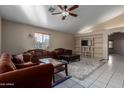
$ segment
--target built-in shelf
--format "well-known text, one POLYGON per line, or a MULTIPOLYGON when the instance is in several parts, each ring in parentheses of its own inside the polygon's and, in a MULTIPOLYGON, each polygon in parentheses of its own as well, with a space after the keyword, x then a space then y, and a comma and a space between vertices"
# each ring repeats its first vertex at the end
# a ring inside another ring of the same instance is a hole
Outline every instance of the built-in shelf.
POLYGON ((83 56, 84 54, 88 53, 91 55, 89 56, 96 57, 102 57, 103 53, 102 54, 103 50, 102 52, 103 48, 103 35, 101 34, 95 34, 97 35, 93 35, 81 36, 76 36, 76 37, 75 41, 76 39, 75 43, 76 45, 75 46, 76 54, 79 54, 83 56), (83 39, 91 39, 92 41, 92 46, 86 48, 85 46, 85 51, 83 51, 83 47, 81 45, 81 40, 83 39))

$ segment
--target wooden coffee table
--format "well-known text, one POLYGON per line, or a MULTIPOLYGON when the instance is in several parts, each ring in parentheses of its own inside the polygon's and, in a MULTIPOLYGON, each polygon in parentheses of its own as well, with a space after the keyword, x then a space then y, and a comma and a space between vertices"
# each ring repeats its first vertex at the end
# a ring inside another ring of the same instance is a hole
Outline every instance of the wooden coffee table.
POLYGON ((45 58, 43 59, 39 59, 40 62, 46 64, 51 63, 54 67, 54 73, 53 78, 53 82, 55 82, 55 74, 56 74, 62 71, 65 71, 66 76, 68 76, 68 67, 66 62, 61 62, 52 58, 45 58))

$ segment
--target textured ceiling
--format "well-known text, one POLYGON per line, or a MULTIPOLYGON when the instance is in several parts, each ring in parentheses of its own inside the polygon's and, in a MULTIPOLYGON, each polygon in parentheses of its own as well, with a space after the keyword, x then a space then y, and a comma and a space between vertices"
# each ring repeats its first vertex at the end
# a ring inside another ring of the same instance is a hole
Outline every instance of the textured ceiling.
MULTIPOLYGON (((61 15, 51 15, 49 11, 48 13, 48 10, 50 6, 44 5, 30 5, 26 6, 18 5, 0 5, 0 16, 2 16, 2 18, 13 21, 21 23, 28 24, 40 27, 47 28, 55 30, 60 31, 71 33, 77 33, 81 31, 85 31, 85 30, 96 26, 100 24, 124 13, 124 6, 114 5, 80 5, 78 9, 74 10, 74 13, 78 14, 79 16, 75 18, 71 16, 68 16, 63 22, 61 19, 61 15)), ((57 12, 59 10, 58 7, 54 6, 57 12)))

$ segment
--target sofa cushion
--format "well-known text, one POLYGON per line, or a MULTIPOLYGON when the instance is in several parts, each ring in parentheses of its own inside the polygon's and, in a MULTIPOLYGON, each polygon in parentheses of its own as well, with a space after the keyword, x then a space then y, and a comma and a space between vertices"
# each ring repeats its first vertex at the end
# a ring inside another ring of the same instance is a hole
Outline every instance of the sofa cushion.
POLYGON ((49 52, 49 57, 54 58, 58 57, 57 56, 57 54, 53 51, 51 52, 49 52))
POLYGON ((1 55, 0 60, 0 74, 6 72, 16 70, 16 68, 12 61, 11 60, 11 55, 5 53, 1 55))
POLYGON ((23 62, 17 57, 15 56, 17 55, 13 55, 13 56, 12 60, 14 64, 20 64, 25 63, 23 62))
POLYGON ((16 69, 16 68, 13 62, 12 61, 12 56, 11 55, 7 53, 3 53, 0 58, 1 60, 0 61, 3 62, 5 61, 9 63, 7 64, 9 64, 14 68, 12 69, 16 69))
POLYGON ((43 56, 48 57, 49 57, 49 52, 45 50, 43 50, 42 53, 43 56))
POLYGON ((23 54, 19 54, 15 56, 17 57, 16 58, 20 59, 22 63, 23 62, 24 62, 23 58, 23 54))
POLYGON ((40 63, 39 58, 40 60, 40 57, 35 55, 35 56, 32 57, 31 60, 32 63, 40 63))
POLYGON ((16 69, 10 64, 6 61, 2 61, 4 62, 0 62, 0 74, 3 73, 10 71, 12 71, 16 69))
POLYGON ((16 55, 11 56, 13 57, 12 60, 14 64, 20 64, 24 63, 23 58, 23 54, 20 54, 16 55))
POLYGON ((32 55, 31 53, 27 53, 23 54, 23 60, 24 62, 28 62, 31 61, 32 55))
POLYGON ((60 55, 64 53, 64 50, 55 50, 54 52, 58 55, 60 55))

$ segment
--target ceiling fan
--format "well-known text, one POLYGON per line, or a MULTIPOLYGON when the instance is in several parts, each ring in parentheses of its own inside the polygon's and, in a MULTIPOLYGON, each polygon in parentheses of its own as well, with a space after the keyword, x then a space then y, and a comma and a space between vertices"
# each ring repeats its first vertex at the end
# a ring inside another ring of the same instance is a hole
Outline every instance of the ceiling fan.
POLYGON ((67 5, 61 6, 63 5, 58 5, 59 9, 60 7, 61 12, 53 13, 52 14, 52 15, 56 15, 61 14, 62 16, 62 20, 65 20, 66 17, 70 15, 74 17, 77 17, 78 15, 72 12, 73 10, 79 7, 78 5, 74 5, 74 6, 68 8, 68 6, 67 5))

